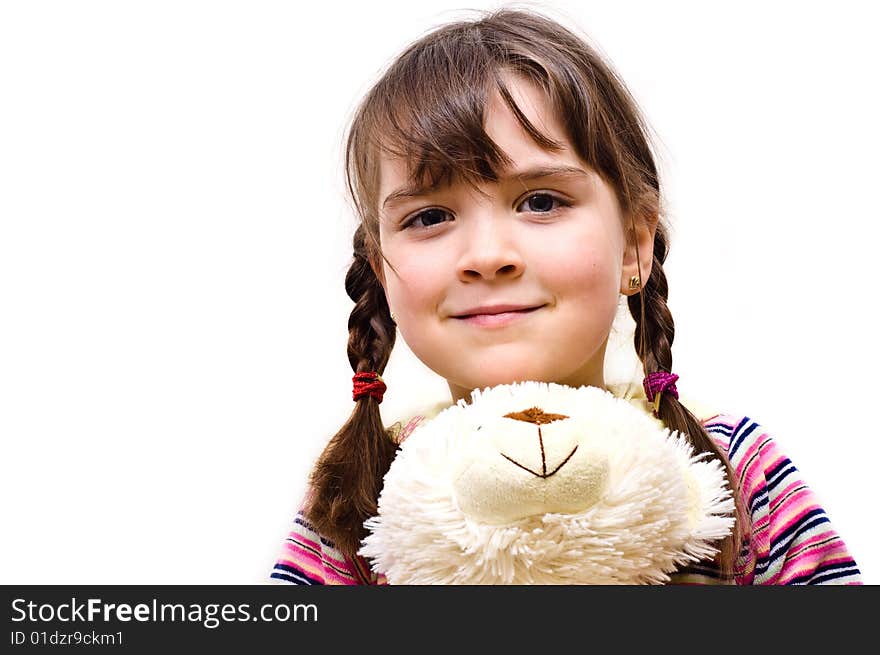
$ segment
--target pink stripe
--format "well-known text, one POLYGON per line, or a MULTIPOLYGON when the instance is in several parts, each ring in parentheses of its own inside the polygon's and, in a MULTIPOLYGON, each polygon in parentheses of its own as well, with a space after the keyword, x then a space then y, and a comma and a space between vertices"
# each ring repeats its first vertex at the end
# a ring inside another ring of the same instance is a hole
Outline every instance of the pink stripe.
POLYGON ((793 480, 790 484, 777 494, 775 498, 769 503, 769 510, 771 514, 777 511, 782 504, 787 504, 802 495, 809 494, 809 490, 805 486, 802 480, 793 480), (791 493, 799 487, 802 487, 795 493, 791 493), (786 498, 790 493, 791 497, 786 498))
POLYGON ((851 557, 844 555, 839 555, 836 557, 828 557, 829 552, 821 551, 819 552, 809 552, 786 561, 782 572, 780 573, 779 580, 790 580, 799 576, 804 573, 815 571, 820 565, 829 565, 846 563, 848 564, 852 562, 851 557))
POLYGON ((292 546, 303 547, 308 547, 312 548, 316 551, 321 552, 321 547, 318 542, 308 538, 301 533, 293 530, 288 536, 287 540, 285 543, 288 547, 292 546), (290 539, 296 540, 298 544, 292 544, 290 539))
MULTIPOLYGON (((792 526, 801 521, 808 512, 821 508, 812 501, 814 499, 807 494, 806 502, 797 507, 786 508, 786 512, 790 512, 790 515, 785 517, 785 519, 777 515, 777 520, 784 520, 784 523, 774 523, 775 532, 771 533, 771 540, 792 526)), ((781 508, 777 514, 782 514, 781 508)))
POLYGON ((280 556, 279 561, 304 570, 309 569, 312 573, 319 572, 323 568, 321 558, 312 552, 298 547, 294 544, 287 542, 285 545, 285 552, 280 556))
POLYGON ((719 414, 719 415, 703 421, 704 425, 711 422, 715 425, 720 425, 733 430, 739 422, 739 419, 731 415, 723 414, 719 414))
POLYGON ((718 434, 713 432, 710 436, 717 446, 726 454, 729 449, 729 438, 725 435, 718 434))
POLYGON ((303 561, 314 561, 321 562, 322 558, 320 553, 316 553, 309 549, 303 547, 299 544, 290 541, 286 541, 284 547, 284 552, 281 556, 287 556, 292 562, 303 561))
POLYGON ((753 535, 760 533, 769 529, 770 523, 770 516, 767 514, 761 514, 757 519, 753 520, 752 527, 753 535))
MULTIPOLYGON (((793 512, 801 512, 819 508, 814 496, 809 489, 805 487, 785 499, 777 497, 773 499, 779 501, 776 507, 771 509, 770 513, 779 516, 787 517, 793 512)), ((802 481, 798 481, 798 484, 803 485, 802 481)))
POLYGON ((769 435, 763 432, 761 436, 762 456, 762 462, 765 472, 775 468, 787 458, 778 448, 776 444, 769 435))
POLYGON ((326 584, 357 584, 356 580, 350 574, 340 573, 326 565, 322 559, 310 551, 298 548, 293 544, 288 543, 286 549, 287 553, 281 556, 279 563, 286 564, 300 570, 308 576, 319 580, 326 584))
POLYGON ((406 426, 402 429, 398 438, 398 443, 402 443, 415 429, 422 421, 424 417, 420 416, 415 416, 408 422, 406 426))
POLYGON ((325 579, 325 584, 346 585, 358 585, 359 583, 356 577, 344 576, 331 569, 324 569, 325 579))
POLYGON ((341 579, 345 576, 357 578, 356 574, 352 572, 351 565, 345 560, 339 560, 328 556, 327 551, 320 548, 316 542, 308 539, 293 531, 284 545, 284 549, 287 561, 296 568, 302 568, 304 572, 341 579), (320 556, 308 548, 308 547, 318 549, 320 556), (341 574, 334 570, 334 566, 345 572, 341 574), (309 571, 305 571, 305 567, 309 567, 309 571))
POLYGON ((754 496, 756 491, 766 488, 766 479, 765 474, 767 465, 765 449, 768 443, 766 439, 757 441, 748 446, 745 452, 737 452, 736 456, 738 461, 735 465, 737 477, 742 481, 744 500, 749 500, 754 496))
POLYGON ((810 537, 794 547, 791 551, 791 556, 798 556, 803 552, 812 548, 816 548, 820 543, 822 547, 831 546, 834 541, 839 541, 839 535, 830 530, 823 534, 810 537), (823 544, 822 541, 827 541, 827 544, 823 544))
POLYGON ((350 565, 345 559, 338 559, 330 556, 324 546, 318 542, 307 537, 302 532, 294 531, 290 533, 286 544, 292 545, 289 540, 293 539, 306 546, 313 548, 322 553, 323 559, 333 565, 343 569, 350 570, 350 565))

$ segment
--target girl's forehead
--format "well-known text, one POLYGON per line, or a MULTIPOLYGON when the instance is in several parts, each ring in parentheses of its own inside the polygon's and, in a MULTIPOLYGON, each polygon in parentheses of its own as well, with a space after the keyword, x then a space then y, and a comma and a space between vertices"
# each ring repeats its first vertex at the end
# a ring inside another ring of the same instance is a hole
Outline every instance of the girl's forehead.
POLYGON ((481 112, 482 123, 476 131, 457 133, 449 128, 457 122, 442 122, 437 132, 422 135, 421 139, 396 138, 395 142, 378 148, 378 199, 380 212, 391 211, 396 205, 429 192, 464 184, 475 190, 485 184, 503 183, 507 180, 524 181, 552 175, 556 172, 569 176, 577 174, 588 178, 592 167, 577 154, 551 101, 539 86, 522 77, 511 75, 503 79, 504 92, 497 89, 489 96, 481 112))

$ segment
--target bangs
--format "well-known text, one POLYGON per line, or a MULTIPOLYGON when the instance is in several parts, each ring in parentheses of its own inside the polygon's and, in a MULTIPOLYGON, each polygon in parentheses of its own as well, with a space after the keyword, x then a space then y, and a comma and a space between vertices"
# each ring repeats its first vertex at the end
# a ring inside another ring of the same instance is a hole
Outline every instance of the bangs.
POLYGON ((375 102, 368 130, 373 150, 403 161, 409 174, 407 194, 434 190, 462 181, 476 189, 478 183, 497 182, 502 171, 512 164, 512 160, 489 136, 484 128, 485 110, 491 95, 498 92, 524 130, 541 147, 550 151, 560 150, 563 146, 536 129, 516 104, 502 78, 501 71, 508 71, 536 83, 550 97, 546 85, 526 70, 516 70, 495 60, 476 35, 467 33, 452 39, 441 39, 405 53, 375 90, 375 102))

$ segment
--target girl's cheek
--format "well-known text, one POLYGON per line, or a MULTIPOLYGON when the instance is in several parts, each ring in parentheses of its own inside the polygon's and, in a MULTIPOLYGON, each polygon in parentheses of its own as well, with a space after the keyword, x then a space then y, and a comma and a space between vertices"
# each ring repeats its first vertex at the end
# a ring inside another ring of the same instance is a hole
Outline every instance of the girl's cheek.
POLYGON ((399 275, 390 274, 394 277, 389 280, 389 291, 398 304, 402 303, 411 306, 422 304, 429 302, 437 295, 441 277, 435 266, 431 266, 425 259, 416 259, 412 260, 399 260, 395 265, 399 275))
POLYGON ((541 259, 544 263, 542 267, 546 272, 555 278, 574 286, 581 286, 585 283, 596 280, 597 277, 602 277, 614 270, 614 259, 610 244, 606 240, 588 239, 569 239, 557 241, 554 247, 543 249, 541 259))

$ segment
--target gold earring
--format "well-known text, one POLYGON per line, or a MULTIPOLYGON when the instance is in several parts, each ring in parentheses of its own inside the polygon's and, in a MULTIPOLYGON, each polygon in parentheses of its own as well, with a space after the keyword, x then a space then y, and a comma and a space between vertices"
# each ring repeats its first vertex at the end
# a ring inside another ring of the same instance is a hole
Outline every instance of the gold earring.
POLYGON ((393 312, 390 314, 392 322, 396 323, 395 324, 396 326, 397 322, 397 318, 393 312))
POLYGON ((638 289, 640 284, 640 280, 639 276, 632 276, 629 281, 629 289, 631 290, 638 289))

